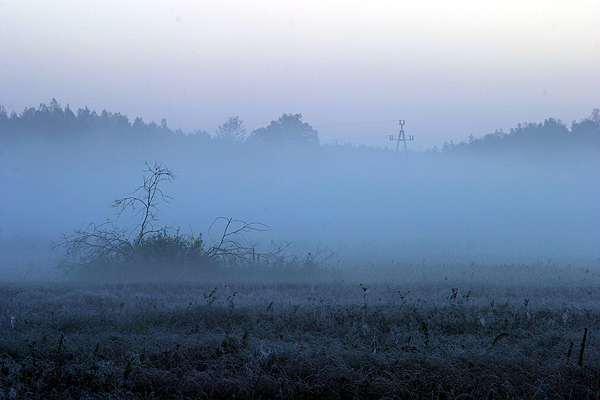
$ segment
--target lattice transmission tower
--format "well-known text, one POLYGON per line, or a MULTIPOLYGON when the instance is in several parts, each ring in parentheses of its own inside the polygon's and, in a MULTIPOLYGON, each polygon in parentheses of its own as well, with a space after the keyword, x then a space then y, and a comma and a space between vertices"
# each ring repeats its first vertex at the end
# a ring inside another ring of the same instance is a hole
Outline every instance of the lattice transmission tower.
POLYGON ((393 136, 395 135, 390 135, 389 139, 392 141, 396 141, 397 142, 396 149, 396 153, 398 153, 400 144, 400 142, 404 142, 404 146, 405 154, 408 155, 407 146, 407 141, 414 141, 414 136, 410 135, 406 138, 404 130, 405 120, 399 120, 399 124, 400 128, 399 130, 398 137, 393 136))

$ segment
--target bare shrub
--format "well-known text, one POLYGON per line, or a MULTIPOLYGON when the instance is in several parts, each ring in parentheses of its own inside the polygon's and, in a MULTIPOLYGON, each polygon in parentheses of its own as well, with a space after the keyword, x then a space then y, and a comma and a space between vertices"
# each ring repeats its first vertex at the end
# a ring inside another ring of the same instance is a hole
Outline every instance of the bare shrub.
POLYGON ((262 253, 256 251, 256 247, 248 242, 246 235, 253 232, 263 232, 269 230, 269 226, 259 223, 253 223, 222 217, 217 218, 211 226, 211 230, 220 222, 224 222, 217 244, 206 249, 202 234, 182 234, 179 228, 158 224, 159 203, 171 201, 171 197, 164 193, 162 187, 164 183, 171 182, 176 178, 175 174, 165 166, 155 162, 152 166, 147 163, 143 173, 143 182, 130 195, 113 201, 112 207, 116 209, 116 217, 101 224, 91 223, 75 231, 69 235, 63 235, 61 241, 54 246, 66 249, 65 256, 58 266, 70 274, 88 278, 104 278, 109 279, 144 280, 160 278, 202 278, 198 274, 211 272, 222 266, 244 266, 278 262, 284 262, 287 245, 280 246, 273 243, 267 251, 262 253), (131 212, 130 220, 138 221, 131 227, 124 227, 116 224, 131 212))

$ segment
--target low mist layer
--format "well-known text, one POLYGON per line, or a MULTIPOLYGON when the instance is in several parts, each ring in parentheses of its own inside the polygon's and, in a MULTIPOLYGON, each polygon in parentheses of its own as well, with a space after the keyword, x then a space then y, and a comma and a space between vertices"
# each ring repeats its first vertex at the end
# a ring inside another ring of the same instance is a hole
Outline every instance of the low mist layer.
MULTIPOLYGON (((565 131, 567 135, 587 123, 588 144, 564 145, 555 141, 547 146, 549 135, 531 141, 531 133, 544 125, 521 126, 509 135, 501 133, 457 145, 447 144, 442 151, 403 154, 384 149, 336 145, 319 146, 315 131, 300 120, 301 116, 290 114, 309 135, 298 141, 272 139, 270 126, 234 141, 225 128, 212 140, 207 134, 174 133, 163 124, 164 132, 150 135, 142 130, 138 135, 120 133, 119 129, 60 134, 50 129, 15 133, 4 125, 2 136, 0 219, 3 242, 16 237, 38 236, 57 241, 61 233, 68 233, 90 222, 100 223, 115 216, 110 202, 127 195, 140 184, 145 163, 157 162, 173 171, 177 177, 160 188, 173 199, 158 205, 158 220, 165 225, 180 227, 182 232, 201 234, 209 245, 220 237, 208 228, 218 216, 268 224, 270 231, 251 233, 247 239, 258 248, 274 242, 291 243, 290 250, 303 254, 328 249, 336 253, 331 262, 350 266, 394 260, 398 262, 445 262, 492 257, 575 258, 598 257, 600 230, 600 187, 598 147, 599 122, 590 118, 565 131), (526 135, 528 145, 502 147, 519 135, 526 135)), ((131 212, 118 220, 125 226, 134 226, 140 217, 131 212)), ((15 259, 3 248, 3 264, 15 259)), ((271 123, 284 128, 284 119, 271 123)))

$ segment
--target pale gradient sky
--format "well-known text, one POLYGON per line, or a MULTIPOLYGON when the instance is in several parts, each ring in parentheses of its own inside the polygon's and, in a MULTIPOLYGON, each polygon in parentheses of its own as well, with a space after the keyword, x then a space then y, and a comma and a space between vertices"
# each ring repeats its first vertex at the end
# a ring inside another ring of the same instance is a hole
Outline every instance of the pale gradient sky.
POLYGON ((520 122, 539 122, 552 116, 568 122, 588 116, 593 108, 600 108, 600 1, 497 0, 487 1, 312 1, 149 1, 26 1, 0 0, 0 103, 20 113, 25 108, 56 98, 61 104, 117 112, 157 122, 164 117, 172 128, 203 129, 211 132, 231 115, 240 115, 249 131, 264 126, 284 113, 303 113, 305 121, 317 128, 324 143, 334 141, 386 146, 388 135, 396 133, 396 123, 332 127, 320 126, 406 119, 406 132, 416 137, 412 148, 420 150, 451 140, 457 141, 516 126, 520 122))

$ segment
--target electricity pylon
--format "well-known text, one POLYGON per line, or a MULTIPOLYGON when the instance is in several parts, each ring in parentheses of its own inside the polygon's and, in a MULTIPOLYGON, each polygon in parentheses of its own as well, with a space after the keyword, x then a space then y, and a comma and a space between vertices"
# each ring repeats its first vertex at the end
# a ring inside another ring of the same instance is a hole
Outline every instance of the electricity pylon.
POLYGON ((399 124, 400 128, 399 132, 398 137, 394 137, 394 135, 390 135, 389 139, 392 141, 397 141, 396 152, 397 154, 399 150, 399 146, 400 142, 404 142, 404 148, 406 156, 408 154, 407 149, 407 141, 414 141, 414 136, 409 134, 408 139, 405 135, 404 128, 403 128, 405 124, 405 120, 399 120, 399 124))

